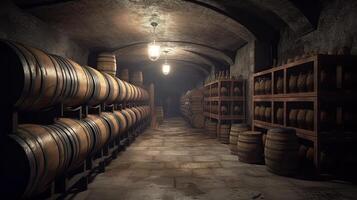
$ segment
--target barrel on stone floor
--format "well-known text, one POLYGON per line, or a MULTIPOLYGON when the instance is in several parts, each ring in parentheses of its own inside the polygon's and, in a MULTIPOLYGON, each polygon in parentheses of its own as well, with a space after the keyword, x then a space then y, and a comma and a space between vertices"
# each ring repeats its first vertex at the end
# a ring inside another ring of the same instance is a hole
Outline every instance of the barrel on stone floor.
POLYGON ((116 63, 116 59, 115 54, 108 52, 102 52, 104 53, 100 53, 97 58, 97 69, 98 71, 106 73, 112 76, 116 76, 116 70, 117 68, 116 63))
POLYGON ((221 124, 220 126, 219 141, 224 144, 229 144, 229 138, 230 128, 230 124, 221 124))
POLYGON ((264 162, 264 157, 262 139, 262 133, 257 131, 247 131, 239 133, 237 145, 237 150, 239 161, 249 163, 255 164, 259 164, 264 162))
POLYGON ((208 135, 215 138, 217 137, 217 122, 215 121, 210 120, 206 120, 205 125, 205 130, 206 130, 208 135))
POLYGON ((298 155, 299 145, 295 130, 294 129, 280 128, 272 129, 268 130, 266 141, 265 150, 265 161, 267 169, 272 172, 281 175, 291 175, 295 174, 298 166, 298 155))
POLYGON ((236 155, 237 155, 237 145, 239 133, 250 130, 249 129, 249 127, 245 124, 232 124, 231 126, 230 133, 230 137, 229 135, 230 141, 229 147, 231 151, 231 154, 236 155))

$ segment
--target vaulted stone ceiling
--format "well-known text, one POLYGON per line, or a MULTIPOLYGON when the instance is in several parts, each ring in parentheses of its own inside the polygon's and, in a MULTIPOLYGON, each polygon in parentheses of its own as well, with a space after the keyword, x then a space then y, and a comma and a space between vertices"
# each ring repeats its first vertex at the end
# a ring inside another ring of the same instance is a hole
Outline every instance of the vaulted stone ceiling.
MULTIPOLYGON (((51 0, 15 0, 18 6, 28 11, 52 26, 62 31, 82 45, 94 51, 114 51, 117 55, 119 65, 127 67, 155 67, 155 63, 151 62, 147 57, 147 43, 152 40, 152 28, 150 23, 154 15, 159 24, 157 31, 157 39, 165 49, 169 49, 168 60, 175 65, 190 68, 205 75, 215 68, 226 68, 233 63, 235 51, 251 40, 261 40, 272 44, 276 43, 281 28, 287 26, 296 32, 303 34, 310 31, 314 28, 314 16, 306 10, 302 10, 300 5, 310 1, 306 0, 297 1, 293 0, 179 0, 51 0)), ((162 63, 163 55, 157 63, 162 63)))

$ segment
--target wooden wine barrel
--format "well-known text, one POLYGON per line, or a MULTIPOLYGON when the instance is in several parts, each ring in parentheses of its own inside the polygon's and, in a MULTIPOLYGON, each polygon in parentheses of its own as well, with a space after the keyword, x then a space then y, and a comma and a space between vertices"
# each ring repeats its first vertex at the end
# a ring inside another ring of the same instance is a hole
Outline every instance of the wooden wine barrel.
POLYGON ((131 109, 135 114, 136 119, 136 123, 140 123, 141 119, 142 119, 142 115, 140 109, 141 108, 136 107, 132 107, 131 109))
POLYGON ((284 109, 282 108, 278 108, 276 112, 276 120, 278 123, 279 124, 284 124, 284 109))
POLYGON ((87 115, 87 117, 83 120, 92 130, 94 134, 93 134, 95 138, 95 147, 91 152, 90 154, 93 154, 97 152, 107 143, 110 137, 110 128, 106 121, 101 117, 96 115, 87 115))
POLYGON ((120 127, 120 121, 118 117, 113 113, 109 112, 102 112, 102 113, 101 117, 105 120, 110 128, 110 134, 108 142, 109 140, 109 142, 115 139, 119 135, 120 127))
POLYGON ((260 120, 264 121, 265 119, 265 106, 260 106, 259 112, 259 116, 258 114, 260 120))
POLYGON ((292 75, 289 76, 289 84, 288 82, 289 86, 289 92, 292 93, 297 92, 297 81, 298 77, 297 76, 292 74, 292 75))
POLYGON ((306 78, 306 87, 308 92, 313 92, 314 90, 314 76, 312 71, 309 71, 306 78))
POLYGON ((67 118, 61 118, 57 120, 55 124, 63 127, 63 131, 65 129, 71 132, 76 139, 75 141, 78 141, 78 154, 75 158, 74 156, 72 162, 68 168, 73 169, 83 162, 86 158, 90 152, 92 144, 92 139, 93 139, 91 134, 87 128, 81 121, 67 118))
POLYGON ((62 69, 49 55, 42 51, 34 48, 25 46, 14 42, 0 41, 0 51, 2 54, 1 59, 3 67, 11 73, 11 93, 10 99, 15 108, 22 110, 38 110, 49 107, 61 101, 65 98, 66 91, 66 87, 63 73, 61 73, 62 69))
POLYGON ((259 89, 260 85, 258 80, 257 79, 254 83, 254 91, 255 95, 258 95, 259 93, 259 89))
POLYGON ((114 111, 114 113, 117 117, 119 121, 120 129, 120 134, 123 134, 127 129, 127 121, 124 115, 121 111, 114 111))
POLYGON ((254 164, 262 163, 264 160, 263 153, 262 138, 262 134, 261 132, 253 131, 244 131, 246 132, 241 132, 238 137, 237 148, 237 150, 239 161, 247 163, 256 163, 254 164))
POLYGON ((216 136, 217 138, 217 122, 212 121, 210 120, 206 120, 205 127, 206 132, 207 130, 208 135, 215 138, 216 136))
POLYGON ((221 96, 227 96, 228 94, 228 89, 226 87, 222 86, 220 89, 221 96))
POLYGON ((270 122, 271 122, 271 118, 272 112, 270 111, 272 111, 271 107, 266 107, 265 110, 264 115, 265 121, 270 122))
POLYGON ((297 119, 298 109, 291 109, 289 113, 289 125, 295 127, 297 126, 297 119))
POLYGON ((126 81, 124 82, 129 82, 129 70, 127 69, 122 69, 119 76, 121 80, 126 81))
POLYGON ((234 96, 241 96, 242 94, 242 93, 241 89, 237 86, 236 85, 233 89, 233 92, 234 96))
POLYGON ((119 94, 117 100, 117 102, 124 102, 122 101, 126 100, 127 92, 128 92, 125 85, 123 81, 118 78, 115 78, 118 83, 119 87, 119 94))
POLYGON ((130 87, 132 87, 133 95, 133 99, 131 100, 136 101, 138 100, 138 95, 139 95, 137 91, 137 87, 131 84, 130 83, 130 87))
POLYGON ((230 128, 230 124, 221 124, 220 127, 219 141, 224 144, 229 144, 229 138, 230 128))
POLYGON ((284 85, 283 78, 282 76, 278 76, 276 84, 276 90, 278 94, 280 94, 284 92, 284 85))
POLYGON ((127 110, 130 115, 132 119, 132 126, 136 125, 138 121, 136 120, 138 120, 136 115, 132 108, 128 109, 127 110))
POLYGON ((306 126, 309 130, 313 130, 314 128, 314 110, 310 109, 306 111, 305 122, 306 126))
POLYGON ((117 68, 116 63, 116 59, 115 54, 107 52, 102 52, 104 53, 100 53, 97 58, 97 69, 98 71, 106 73, 112 76, 116 76, 116 70, 117 68))
POLYGON ((299 128, 303 128, 307 127, 305 126, 306 118, 305 120, 306 114, 306 110, 304 109, 300 109, 298 110, 297 119, 297 123, 299 128))
POLYGON ((237 147, 238 137, 241 132, 248 131, 249 129, 248 125, 244 124, 232 124, 231 126, 229 140, 230 142, 229 147, 232 155, 237 155, 237 147))
POLYGON ((7 169, 6 175, 10 177, 11 183, 16 183, 16 185, 8 186, 2 185, 2 187, 9 187, 16 191, 20 197, 28 197, 42 192, 48 188, 48 184, 59 174, 59 170, 64 166, 61 166, 61 159, 63 147, 59 138, 49 129, 44 128, 43 126, 31 124, 26 124, 22 125, 19 125, 18 129, 15 134, 10 135, 10 141, 4 145, 9 149, 11 149, 11 153, 8 158, 3 154, 2 169, 7 169))
POLYGON ((271 79, 267 79, 265 82, 264 88, 265 94, 271 94, 271 85, 272 83, 271 79))
POLYGON ((65 65, 71 72, 73 76, 66 77, 70 79, 71 83, 71 95, 65 98, 63 102, 65 106, 69 106, 74 107, 82 105, 89 101, 93 94, 94 88, 94 83, 90 73, 89 72, 86 68, 81 66, 73 61, 72 60, 53 55, 51 56, 56 59, 58 63, 62 63, 64 68, 65 65))
POLYGON ((92 68, 87 66, 86 68, 91 76, 92 80, 94 84, 94 91, 92 95, 87 104, 90 105, 95 105, 93 106, 103 103, 108 98, 109 94, 109 86, 108 82, 105 77, 102 73, 92 68))
POLYGON ((125 109, 121 110, 121 111, 125 118, 127 123, 127 129, 128 131, 131 127, 132 129, 132 127, 134 123, 131 115, 128 111, 128 109, 125 109))
POLYGON ((109 92, 108 96, 105 101, 106 104, 109 105, 114 103, 118 101, 120 89, 119 91, 119 84, 117 80, 112 76, 108 74, 104 73, 102 73, 106 79, 108 83, 109 88, 109 92))
POLYGON ((290 175, 295 174, 298 166, 298 153, 299 145, 297 136, 294 129, 279 128, 277 129, 272 129, 268 130, 265 148, 265 162, 268 170, 274 173, 281 175, 290 175))
POLYGON ((265 94, 265 79, 261 79, 259 82, 258 93, 261 94, 265 94))
POLYGON ((307 88, 306 85, 306 81, 307 75, 304 73, 300 73, 297 80, 297 87, 299 92, 306 92, 307 88))
POLYGON ((137 86, 142 86, 143 84, 143 75, 142 71, 134 71, 132 74, 130 81, 133 84, 137 86))
POLYGON ((124 102, 125 101, 132 101, 133 97, 133 93, 132 89, 129 84, 128 82, 123 81, 124 85, 126 89, 126 94, 124 102))

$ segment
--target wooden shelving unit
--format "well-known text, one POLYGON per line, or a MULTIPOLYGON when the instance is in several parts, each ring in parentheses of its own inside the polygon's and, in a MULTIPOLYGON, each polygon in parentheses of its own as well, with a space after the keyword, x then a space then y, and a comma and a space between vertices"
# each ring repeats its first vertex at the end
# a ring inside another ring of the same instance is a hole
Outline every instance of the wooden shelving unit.
POLYGON ((246 88, 244 80, 224 79, 220 80, 216 80, 209 83, 204 86, 204 116, 209 119, 217 120, 217 136, 220 137, 220 128, 221 124, 230 124, 236 122, 245 122, 245 88, 246 88))
POLYGON ((357 100, 356 95, 356 89, 353 87, 356 82, 350 77, 355 77, 356 73, 357 60, 357 56, 314 55, 309 57, 303 58, 290 63, 263 71, 255 73, 253 81, 254 89, 253 101, 252 105, 255 112, 252 124, 253 129, 267 129, 279 127, 286 127, 295 129, 297 134, 301 139, 309 141, 313 144, 314 150, 314 164, 317 170, 320 171, 320 159, 321 151, 324 146, 336 142, 342 142, 348 140, 352 140, 357 138, 356 130, 350 122, 355 121, 355 110, 353 104, 357 100), (304 121, 301 121, 300 125, 294 124, 294 109, 301 110, 310 110, 310 120, 306 121, 303 127, 304 121), (261 107, 268 107, 269 111, 262 117, 261 107), (346 119, 348 115, 352 116, 350 120, 346 119), (281 113, 277 116, 279 107, 281 113), (295 78, 296 80, 296 88, 294 86, 295 78), (311 123, 310 127, 306 125, 311 123))

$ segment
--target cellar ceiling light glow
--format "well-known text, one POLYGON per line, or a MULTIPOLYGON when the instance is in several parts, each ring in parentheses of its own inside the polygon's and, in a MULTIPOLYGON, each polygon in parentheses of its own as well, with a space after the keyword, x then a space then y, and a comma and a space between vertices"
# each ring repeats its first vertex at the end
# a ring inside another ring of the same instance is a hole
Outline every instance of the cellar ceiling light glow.
POLYGON ((149 43, 148 46, 148 56, 151 61, 155 61, 159 59, 161 53, 161 49, 160 45, 156 43, 155 38, 156 28, 158 25, 158 23, 156 22, 152 22, 151 25, 153 28, 153 35, 154 39, 153 42, 149 43))
POLYGON ((166 50, 164 51, 165 55, 165 62, 162 66, 162 72, 164 75, 168 75, 170 73, 171 67, 167 62, 167 55, 168 51, 166 50))

